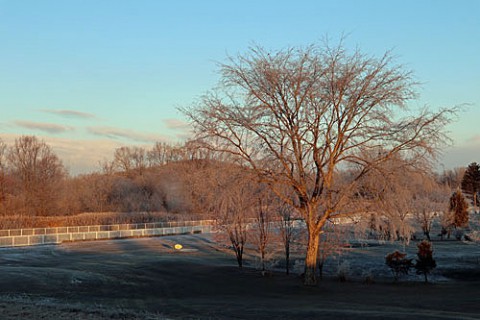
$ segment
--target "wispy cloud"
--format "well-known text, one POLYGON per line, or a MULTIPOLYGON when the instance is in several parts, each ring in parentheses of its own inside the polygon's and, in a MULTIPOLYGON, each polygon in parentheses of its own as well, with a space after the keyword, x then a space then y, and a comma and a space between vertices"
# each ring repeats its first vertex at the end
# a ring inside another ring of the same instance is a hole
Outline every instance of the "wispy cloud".
POLYGON ((456 144, 445 149, 442 156, 443 164, 448 168, 462 167, 467 165, 472 162, 478 162, 480 158, 480 135, 476 134, 456 144))
POLYGON ((158 141, 162 141, 169 140, 167 137, 155 134, 150 133, 138 132, 133 130, 120 128, 110 127, 90 127, 86 129, 92 134, 99 136, 117 140, 126 139, 138 142, 147 143, 153 143, 158 141))
POLYGON ((182 120, 176 119, 165 119, 163 121, 165 125, 168 129, 177 130, 183 130, 188 129, 189 125, 188 123, 182 120))
POLYGON ((479 144, 480 142, 480 135, 476 134, 478 135, 475 135, 471 137, 466 140, 467 143, 475 144, 479 144))
POLYGON ((176 135, 176 139, 181 141, 185 141, 189 140, 193 138, 193 133, 190 131, 183 131, 177 134, 176 135))
POLYGON ((63 133, 67 131, 72 131, 73 127, 55 124, 54 123, 34 122, 18 120, 16 121, 15 122, 15 126, 16 125, 23 128, 40 131, 52 134, 56 134, 63 133))
POLYGON ((116 149, 124 145, 121 142, 104 139, 94 140, 85 140, 57 139, 49 137, 46 141, 54 150, 58 155, 70 173, 75 174, 92 172, 100 170, 100 163, 106 160, 111 161, 115 149, 116 149))
POLYGON ((93 114, 74 110, 70 110, 46 109, 42 109, 39 111, 46 113, 54 114, 60 116, 70 118, 91 119, 95 118, 97 117, 93 114))
POLYGON ((178 119, 171 118, 169 119, 164 119, 163 122, 166 128, 174 131, 174 135, 177 140, 185 141, 191 139, 193 134, 192 129, 189 123, 185 121, 178 119))

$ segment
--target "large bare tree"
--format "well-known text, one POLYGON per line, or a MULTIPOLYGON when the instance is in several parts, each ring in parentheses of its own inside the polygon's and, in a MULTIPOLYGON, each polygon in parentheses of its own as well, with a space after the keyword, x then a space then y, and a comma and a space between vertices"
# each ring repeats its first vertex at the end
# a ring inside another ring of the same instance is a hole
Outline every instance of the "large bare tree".
POLYGON ((395 154, 399 154, 412 163, 433 155, 443 137, 442 130, 454 109, 431 112, 426 110, 410 113, 406 105, 409 100, 415 98, 415 83, 410 72, 395 64, 389 52, 380 58, 370 57, 358 51, 348 52, 343 45, 331 46, 327 43, 303 48, 289 48, 277 51, 269 51, 260 47, 251 48, 246 54, 230 57, 227 63, 221 65, 221 81, 218 89, 206 94, 197 105, 182 110, 191 121, 198 139, 212 150, 225 152, 237 157, 242 165, 250 167, 280 197, 299 212, 307 224, 308 238, 305 268, 305 285, 316 285, 315 273, 320 234, 328 220, 335 217, 354 215, 364 211, 360 206, 352 206, 351 198, 358 179, 395 154), (337 178, 340 169, 351 169, 352 174, 340 184, 337 178), (294 200, 283 195, 288 187, 295 195, 294 200))

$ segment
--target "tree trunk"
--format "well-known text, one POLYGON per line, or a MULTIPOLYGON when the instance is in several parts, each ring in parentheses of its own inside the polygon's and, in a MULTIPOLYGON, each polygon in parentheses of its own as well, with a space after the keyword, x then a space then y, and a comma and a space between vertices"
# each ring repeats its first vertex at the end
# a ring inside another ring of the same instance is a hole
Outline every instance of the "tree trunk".
POLYGON ((234 244, 234 250, 236 255, 237 261, 239 268, 242 268, 243 266, 243 246, 235 246, 234 244))
POLYGON ((237 254, 237 261, 239 268, 242 268, 243 266, 243 260, 241 255, 239 254, 237 254))
POLYGON ((289 243, 286 243, 285 246, 285 251, 286 269, 286 274, 289 275, 290 271, 290 247, 289 243))
POLYGON ((425 228, 424 230, 424 234, 427 238, 429 242, 431 241, 430 234, 430 233, 429 229, 425 228))
POLYGON ((477 213, 477 193, 476 189, 473 193, 473 204, 474 212, 477 213))
POLYGON ((317 259, 319 244, 319 234, 309 230, 307 248, 306 256, 305 261, 305 273, 304 284, 308 286, 315 286, 317 283, 316 273, 317 267, 317 259))
POLYGON ((265 264, 265 249, 263 249, 261 253, 262 270, 263 271, 267 270, 266 269, 265 264))
POLYGON ((318 272, 319 276, 319 279, 322 280, 323 278, 323 267, 324 263, 322 262, 320 262, 318 266, 319 274, 318 272))

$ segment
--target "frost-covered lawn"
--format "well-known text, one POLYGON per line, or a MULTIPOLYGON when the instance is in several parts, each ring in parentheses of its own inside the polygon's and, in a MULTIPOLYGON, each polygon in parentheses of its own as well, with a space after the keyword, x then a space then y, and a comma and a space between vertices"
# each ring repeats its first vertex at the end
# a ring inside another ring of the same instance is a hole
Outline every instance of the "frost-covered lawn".
MULTIPOLYGON (((244 319, 263 318, 276 319, 307 318, 378 319, 412 319, 421 317, 428 319, 476 319, 480 313, 480 245, 455 241, 434 241, 434 253, 438 266, 432 277, 433 283, 425 285, 422 277, 413 274, 394 284, 389 269, 385 266, 384 258, 387 253, 402 248, 401 244, 370 242, 368 246, 347 248, 341 256, 328 261, 325 270, 326 277, 316 288, 303 287, 299 274, 287 276, 281 272, 281 256, 272 259, 279 270, 263 277, 253 267, 257 264, 254 252, 246 253, 246 268, 239 270, 232 252, 226 246, 217 244, 210 235, 193 235, 108 241, 70 243, 54 246, 0 249, 0 312, 3 319, 65 319, 146 319, 167 318, 220 319, 229 318, 244 319), (339 282, 336 278, 337 267, 349 264, 347 282, 339 282), (369 274, 375 282, 367 285, 363 280, 369 274), (182 244, 184 251, 172 249, 176 243, 182 244)), ((412 259, 416 255, 416 246, 413 241, 406 249, 412 259)))

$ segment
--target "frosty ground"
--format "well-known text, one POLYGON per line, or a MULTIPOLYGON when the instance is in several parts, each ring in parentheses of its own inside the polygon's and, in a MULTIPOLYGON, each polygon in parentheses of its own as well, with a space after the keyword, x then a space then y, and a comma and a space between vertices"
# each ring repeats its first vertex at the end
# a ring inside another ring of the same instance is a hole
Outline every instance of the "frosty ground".
MULTIPOLYGON (((448 241, 433 241, 438 266, 431 278, 432 283, 424 285, 422 277, 412 274, 395 283, 384 261, 385 254, 396 249, 403 249, 399 243, 368 242, 345 249, 341 256, 330 260, 325 267, 325 277, 317 287, 304 287, 299 274, 284 275, 280 255, 270 265, 274 272, 264 276, 255 268, 258 264, 252 249, 246 257, 246 267, 241 270, 237 267, 233 254, 226 246, 219 244, 208 234, 189 235, 105 241, 66 243, 59 245, 0 249, 0 313, 3 319, 27 318, 32 319, 181 319, 253 319, 316 319, 320 318, 351 319, 411 319, 421 317, 425 319, 480 319, 480 246, 474 242, 448 241), (339 282, 336 276, 339 265, 348 266, 347 282, 339 282), (178 242, 185 248, 179 251, 172 248, 178 242), (374 283, 365 283, 367 276, 374 283)), ((405 249, 413 259, 416 250, 415 242, 405 249)), ((300 269, 301 256, 297 254, 297 269, 300 269)))

